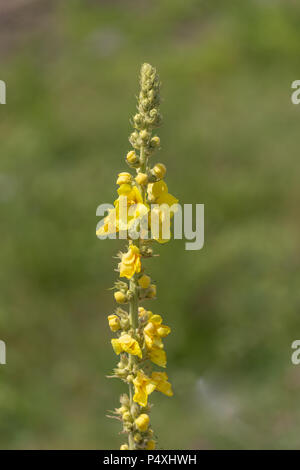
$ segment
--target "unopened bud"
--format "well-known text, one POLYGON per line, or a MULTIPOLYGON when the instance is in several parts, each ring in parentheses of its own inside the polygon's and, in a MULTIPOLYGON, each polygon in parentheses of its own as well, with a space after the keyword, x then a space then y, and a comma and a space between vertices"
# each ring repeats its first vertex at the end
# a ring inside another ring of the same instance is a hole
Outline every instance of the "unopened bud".
POLYGON ((117 302, 121 304, 123 304, 127 302, 127 297, 123 292, 119 291, 118 291, 114 293, 114 297, 116 301, 117 302))
POLYGON ((134 437, 134 441, 138 443, 142 441, 142 437, 140 433, 135 433, 134 437))
POLYGON ((127 153, 126 159, 129 164, 133 164, 137 162, 138 160, 138 158, 135 152, 135 151, 132 150, 127 153))
POLYGON ((154 450, 155 448, 155 441, 153 440, 149 440, 146 445, 146 450, 154 450))
POLYGON ((149 425, 150 421, 150 419, 148 415, 143 413, 135 420, 135 424, 138 429, 143 432, 145 432, 147 429, 149 425))
POLYGON ((116 315, 109 315, 108 317, 108 321, 110 329, 114 332, 119 330, 120 328, 120 320, 118 316, 116 315))
POLYGON ((136 182, 140 185, 146 185, 148 181, 148 177, 147 174, 143 173, 138 173, 138 174, 135 179, 136 182))
POLYGON ((140 134, 140 138, 144 141, 148 141, 150 137, 150 133, 146 130, 145 129, 141 131, 140 134))
POLYGON ((128 412, 130 411, 125 411, 122 415, 123 421, 131 421, 132 418, 130 413, 128 412))
POLYGON ((153 285, 150 285, 149 291, 147 295, 149 299, 150 298, 155 298, 156 296, 157 291, 156 289, 156 285, 152 284, 153 285))
POLYGON ((151 278, 147 275, 146 276, 145 274, 141 276, 138 281, 139 286, 143 288, 143 289, 147 289, 149 286, 151 282, 151 278))
POLYGON ((132 175, 130 173, 126 172, 121 172, 123 173, 119 173, 118 178, 116 183, 119 185, 124 184, 130 184, 132 180, 132 175))
POLYGON ((129 399, 128 395, 126 394, 122 394, 120 397, 120 401, 121 405, 126 406, 128 407, 130 402, 129 399))
POLYGON ((122 318, 120 321, 120 325, 123 330, 127 330, 129 328, 130 324, 129 319, 127 318, 122 318))
POLYGON ((166 166, 164 164, 160 163, 159 163, 155 165, 152 171, 159 180, 163 178, 165 178, 164 177, 166 173, 166 166))
POLYGON ((153 138, 152 136, 150 143, 151 147, 152 147, 156 148, 160 146, 160 138, 158 136, 154 136, 153 138))
POLYGON ((138 114, 135 115, 133 119, 134 121, 135 126, 139 129, 143 124, 143 119, 142 115, 138 113, 138 114))

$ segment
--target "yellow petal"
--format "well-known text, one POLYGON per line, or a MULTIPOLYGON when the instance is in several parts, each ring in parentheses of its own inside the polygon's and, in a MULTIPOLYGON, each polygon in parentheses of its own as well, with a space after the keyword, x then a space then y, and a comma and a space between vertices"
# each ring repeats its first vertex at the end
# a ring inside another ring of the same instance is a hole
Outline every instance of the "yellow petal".
POLYGON ((147 400, 148 396, 145 389, 138 387, 139 388, 135 388, 135 393, 133 397, 133 400, 141 406, 143 407, 147 406, 147 400))
POLYGON ((110 234, 115 233, 118 231, 117 227, 116 210, 114 209, 110 209, 108 215, 104 218, 103 223, 103 224, 96 232, 97 235, 102 236, 110 234))
POLYGON ((143 199, 141 194, 137 187, 135 186, 133 186, 132 189, 132 199, 134 200, 138 203, 143 203, 143 199))
POLYGON ((136 355, 141 358, 142 358, 142 353, 139 345, 138 342, 129 335, 127 334, 123 334, 118 340, 118 341, 121 346, 122 350, 132 355, 136 355))
POLYGON ((147 190, 149 195, 151 196, 150 199, 153 198, 155 199, 159 197, 162 193, 166 193, 168 192, 168 188, 166 184, 163 180, 160 180, 160 181, 153 183, 149 184, 147 190))
POLYGON ((173 396, 172 386, 171 385, 168 381, 168 377, 166 373, 164 372, 153 372, 151 377, 156 384, 156 389, 161 392, 168 396, 173 396))
POLYGON ((149 352, 149 356, 151 361, 161 367, 166 367, 167 360, 165 351, 163 349, 157 348, 152 348, 149 352))
POLYGON ((120 197, 121 196, 127 196, 131 193, 132 189, 132 186, 129 184, 121 184, 117 191, 120 197))
POLYGON ((154 383, 148 383, 146 386, 146 391, 149 396, 155 389, 156 387, 156 384, 154 383))
POLYGON ((169 193, 163 193, 161 194, 160 194, 157 200, 157 203, 160 204, 167 204, 170 208, 173 204, 177 204, 178 203, 178 199, 177 199, 169 193))
POLYGON ((161 325, 157 330, 157 334, 161 337, 165 337, 171 332, 171 328, 165 325, 161 325))
POLYGON ((115 353, 118 355, 122 352, 122 348, 120 344, 118 339, 112 339, 111 342, 113 348, 115 353))
POLYGON ((159 315, 156 314, 152 316, 151 319, 151 323, 153 323, 158 324, 158 325, 162 323, 162 317, 159 315))

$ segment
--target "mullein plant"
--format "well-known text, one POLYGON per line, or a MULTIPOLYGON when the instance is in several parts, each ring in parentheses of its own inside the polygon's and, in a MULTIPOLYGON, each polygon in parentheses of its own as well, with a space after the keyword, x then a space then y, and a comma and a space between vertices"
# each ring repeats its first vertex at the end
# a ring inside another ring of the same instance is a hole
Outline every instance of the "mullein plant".
POLYGON ((164 325, 162 317, 145 308, 140 304, 147 300, 156 298, 156 286, 142 264, 143 260, 154 256, 152 246, 155 241, 163 243, 169 240, 170 236, 163 236, 162 227, 164 212, 160 207, 171 207, 179 201, 168 192, 168 188, 164 180, 167 168, 162 163, 150 164, 150 158, 160 146, 160 138, 156 135, 152 135, 153 130, 161 124, 162 118, 160 112, 160 81, 156 70, 149 64, 143 64, 140 73, 140 91, 138 99, 137 112, 133 117, 132 124, 134 129, 129 138, 133 149, 127 153, 126 162, 132 170, 136 171, 135 177, 129 172, 119 173, 116 183, 118 187, 118 197, 114 203, 114 208, 109 211, 97 233, 100 239, 119 232, 120 238, 125 231, 128 244, 125 251, 118 254, 120 261, 118 269, 120 279, 115 282, 114 298, 118 305, 114 313, 108 316, 109 328, 117 335, 111 341, 114 352, 121 357, 112 377, 118 377, 129 386, 129 393, 120 396, 120 405, 112 414, 123 423, 123 430, 128 436, 128 442, 121 444, 120 450, 154 450, 157 444, 150 422, 149 414, 151 406, 147 397, 156 390, 170 397, 174 394, 165 370, 167 361, 163 343, 163 339, 171 332, 170 327, 164 325), (146 218, 151 227, 151 211, 157 211, 159 228, 153 235, 143 236, 142 221, 146 218), (126 221, 121 218, 121 204, 125 196, 126 221), (133 237, 129 229, 140 227, 139 237, 133 237), (162 369, 153 370, 153 363, 162 369), (149 209, 154 202, 156 209, 149 209))

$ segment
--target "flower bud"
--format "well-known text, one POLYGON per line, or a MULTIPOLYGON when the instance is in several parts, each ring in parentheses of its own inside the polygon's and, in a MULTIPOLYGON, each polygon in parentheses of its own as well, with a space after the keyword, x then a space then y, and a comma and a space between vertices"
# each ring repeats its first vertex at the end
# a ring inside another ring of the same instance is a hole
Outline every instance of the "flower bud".
POLYGON ((141 105, 143 109, 147 111, 150 107, 151 106, 151 102, 150 100, 146 98, 147 99, 142 99, 141 101, 141 105))
POLYGON ((129 319, 127 318, 122 318, 120 321, 120 325, 123 330, 127 330, 129 328, 130 324, 129 319))
POLYGON ((130 135, 129 140, 129 141, 134 148, 138 149, 140 146, 139 137, 139 133, 136 131, 135 131, 130 135))
POLYGON ((164 164, 160 163, 159 163, 155 165, 152 171, 159 180, 163 178, 165 178, 164 177, 166 173, 166 166, 164 164))
POLYGON ((118 316, 116 315, 109 315, 108 317, 108 321, 110 329, 114 332, 119 330, 120 328, 120 320, 118 316))
POLYGON ((127 302, 127 297, 123 292, 119 291, 118 291, 114 293, 114 297, 116 301, 117 302, 121 304, 123 304, 127 302))
POLYGON ((133 164, 137 162, 138 161, 138 157, 135 152, 136 151, 132 150, 127 153, 126 159, 129 164, 133 164))
POLYGON ((120 450, 129 450, 129 448, 127 444, 123 444, 122 446, 121 444, 120 450))
POLYGON ((147 289, 149 287, 151 280, 151 279, 147 274, 146 276, 145 274, 141 276, 138 281, 139 286, 143 288, 143 289, 147 289))
POLYGON ((127 376, 127 381, 128 383, 132 383, 134 379, 133 374, 132 376, 131 374, 127 376))
POLYGON ((150 143, 151 147, 156 148, 158 148, 160 145, 160 138, 158 136, 154 136, 153 138, 152 136, 150 143))
POLYGON ((139 307, 138 310, 138 315, 139 317, 143 316, 147 314, 147 312, 144 307, 139 307))
POLYGON ((137 443, 141 442, 142 441, 142 437, 140 433, 135 433, 134 437, 134 441, 137 443))
POLYGON ((156 446, 155 445, 155 441, 153 440, 149 440, 146 445, 146 450, 154 450, 156 446))
POLYGON ((123 406, 120 406, 122 407, 116 409, 116 412, 121 415, 123 415, 125 411, 126 412, 127 411, 127 407, 123 406))
POLYGON ((152 284, 153 285, 150 285, 149 291, 147 295, 149 299, 150 298, 155 298, 156 296, 157 291, 156 289, 156 285, 152 284))
POLYGON ((132 180, 132 175, 130 173, 126 172, 121 172, 123 173, 119 173, 118 178, 116 184, 120 185, 123 184, 130 184, 132 180))
POLYGON ((135 126, 135 127, 139 129, 142 125, 143 126, 144 123, 143 116, 139 113, 135 115, 133 119, 135 126))
POLYGON ((145 432, 149 426, 150 420, 149 416, 146 414, 142 414, 135 420, 135 424, 139 431, 145 432))
POLYGON ((140 185, 146 185, 148 181, 148 177, 147 174, 143 173, 138 173, 138 174, 135 179, 136 182, 140 185))
POLYGON ((130 415, 129 411, 125 411, 122 416, 124 422, 125 421, 130 421, 131 419, 131 413, 130 415))
POLYGON ((130 403, 129 398, 127 394, 122 394, 120 397, 120 401, 121 405, 126 406, 128 407, 130 403))
POLYGON ((150 136, 150 133, 146 130, 145 129, 141 131, 140 133, 140 137, 144 142, 145 140, 145 142, 149 140, 150 136))

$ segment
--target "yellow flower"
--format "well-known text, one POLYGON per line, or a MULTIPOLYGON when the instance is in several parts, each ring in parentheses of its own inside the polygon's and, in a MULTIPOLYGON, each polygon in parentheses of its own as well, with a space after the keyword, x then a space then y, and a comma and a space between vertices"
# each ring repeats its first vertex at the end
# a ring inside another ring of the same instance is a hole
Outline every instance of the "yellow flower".
POLYGON ((116 215, 118 227, 119 230, 126 230, 131 228, 135 224, 141 220, 149 211, 148 205, 144 204, 142 196, 137 187, 129 184, 122 184, 118 190, 119 197, 114 203, 116 210, 116 215), (121 212, 121 205, 122 203, 123 212, 121 212), (124 206, 125 201, 127 205, 124 206), (124 219, 126 215, 127 220, 124 219), (124 198, 126 195, 126 201, 124 198), (122 216, 124 212, 124 218, 122 216))
POLYGON ((129 448, 127 444, 123 444, 122 446, 121 444, 120 450, 129 450, 129 448))
POLYGON ((114 332, 119 330, 121 326, 120 325, 120 320, 118 316, 116 315, 109 315, 108 317, 108 321, 110 329, 114 332))
POLYGON ((120 173, 117 181, 120 186, 118 190, 119 197, 114 202, 115 209, 109 209, 108 214, 104 219, 102 226, 95 232, 99 236, 104 236, 117 233, 121 230, 126 230, 133 226, 133 224, 140 221, 149 211, 148 205, 144 204, 142 196, 137 187, 132 185, 130 181, 132 175, 125 173, 120 173), (127 198, 125 207, 124 208, 124 212, 121 212, 120 206, 124 196, 127 198), (126 215, 127 220, 124 219, 126 215))
POLYGON ((162 180, 159 181, 154 183, 150 183, 147 188, 148 198, 151 202, 154 202, 158 204, 166 204, 170 206, 170 207, 174 204, 178 203, 178 200, 168 192, 168 188, 166 183, 162 180))
POLYGON ((161 367, 166 367, 167 361, 166 354, 163 348, 158 347, 154 346, 148 351, 149 353, 150 360, 155 364, 161 367))
POLYGON ((155 441, 153 440, 149 440, 146 445, 146 450, 155 450, 156 444, 155 446, 155 441))
POLYGON ((168 208, 162 205, 170 206, 169 208, 178 203, 178 199, 177 199, 172 195, 168 192, 168 188, 166 184, 163 180, 153 183, 149 184, 147 188, 147 192, 149 201, 153 203, 158 204, 159 207, 153 208, 151 218, 151 224, 153 224, 153 220, 157 220, 158 227, 156 233, 153 230, 153 238, 160 243, 164 243, 170 240, 170 236, 164 235, 164 239, 162 231, 163 226, 170 229, 170 220, 173 216, 176 209, 169 212, 168 208))
POLYGON ((132 175, 130 173, 126 172, 123 172, 118 174, 118 178, 116 183, 119 185, 123 184, 127 184, 131 183, 132 179, 132 175))
POLYGON ((170 397, 173 396, 172 386, 171 385, 168 381, 168 377, 166 373, 164 372, 153 372, 151 376, 151 377, 156 384, 156 389, 161 392, 170 397))
POLYGON ((151 279, 147 274, 146 276, 145 274, 141 276, 138 281, 139 286, 143 288, 143 289, 147 289, 149 287, 151 280, 151 279))
POLYGON ((135 389, 135 393, 133 397, 133 400, 141 406, 144 407, 147 405, 148 395, 149 395, 154 391, 156 386, 154 381, 143 373, 142 371, 138 371, 136 377, 133 381, 133 382, 135 389))
POLYGON ((162 347, 162 342, 161 338, 166 337, 171 331, 170 327, 162 324, 162 317, 159 315, 152 315, 144 329, 144 336, 146 345, 148 349, 151 349, 153 346, 162 347))
POLYGON ((104 218, 103 225, 96 231, 96 235, 103 236, 111 234, 118 232, 118 224, 116 212, 116 209, 109 209, 109 211, 108 215, 104 218))
POLYGON ((121 263, 119 263, 120 275, 121 277, 125 277, 129 279, 133 278, 132 277, 135 273, 139 273, 141 270, 141 258, 140 251, 138 247, 134 245, 130 245, 128 252, 123 254, 121 259, 121 263))
POLYGON ((135 424, 139 431, 145 432, 147 429, 149 425, 150 419, 148 415, 143 413, 135 420, 135 424))
POLYGON ((141 358, 142 358, 142 352, 140 348, 139 343, 128 334, 123 334, 117 339, 112 339, 111 342, 114 350, 117 355, 121 353, 122 352, 126 352, 132 355, 136 355, 141 358))
MULTIPOLYGON (((120 197, 121 196, 126 196, 127 198, 127 203, 131 205, 139 203, 143 203, 143 199, 141 194, 136 186, 133 186, 129 184, 121 184, 117 191, 120 197)), ((115 206, 118 206, 118 198, 115 202, 115 206)))

